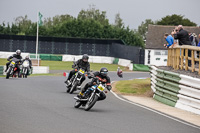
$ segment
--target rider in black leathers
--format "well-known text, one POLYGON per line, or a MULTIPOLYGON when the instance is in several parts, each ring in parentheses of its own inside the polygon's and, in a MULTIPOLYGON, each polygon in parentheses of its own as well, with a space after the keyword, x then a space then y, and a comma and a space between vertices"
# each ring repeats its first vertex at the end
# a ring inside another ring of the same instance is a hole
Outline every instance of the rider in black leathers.
MULTIPOLYGON (((99 71, 93 73, 93 76, 98 78, 101 79, 102 82, 107 84, 107 89, 110 91, 112 88, 110 81, 110 77, 107 76, 108 71, 107 68, 101 68, 100 72, 97 72, 99 71)), ((87 83, 81 91, 77 96, 77 97, 82 98, 84 98, 83 95, 86 90, 93 85, 94 82, 96 82, 96 79, 93 79, 91 82, 87 83)), ((102 92, 101 91, 100 96, 98 100, 104 100, 106 97, 106 95, 102 92)), ((89 77, 87 78, 91 78, 92 74, 87 76, 89 77)))
MULTIPOLYGON (((72 66, 79 69, 81 68, 85 70, 85 72, 90 72, 90 65, 88 61, 89 57, 87 54, 84 54, 81 60, 80 58, 75 64, 75 66, 72 66)), ((66 84, 70 84, 70 80, 72 77, 76 72, 77 71, 73 70, 71 71, 70 71, 69 75, 66 81, 65 82, 66 84)), ((81 79, 80 86, 85 79, 85 76, 83 76, 83 78, 81 79)))
MULTIPOLYGON (((6 59, 10 62, 6 63, 6 68, 5 73, 7 71, 9 64, 10 66, 11 60, 12 58, 16 58, 21 60, 20 61, 22 60, 21 52, 18 48, 18 50, 16 50, 16 54, 11 55, 13 56, 8 57, 8 59, 6 59)), ((19 65, 15 66, 17 67, 18 75, 20 71, 20 68, 17 66, 19 65)))

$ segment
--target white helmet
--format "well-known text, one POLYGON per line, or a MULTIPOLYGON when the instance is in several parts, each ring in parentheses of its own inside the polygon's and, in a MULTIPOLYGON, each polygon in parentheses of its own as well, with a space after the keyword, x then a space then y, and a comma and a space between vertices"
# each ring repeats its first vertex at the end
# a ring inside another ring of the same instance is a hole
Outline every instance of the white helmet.
POLYGON ((19 50, 16 50, 16 55, 21 55, 21 50, 17 49, 19 50))

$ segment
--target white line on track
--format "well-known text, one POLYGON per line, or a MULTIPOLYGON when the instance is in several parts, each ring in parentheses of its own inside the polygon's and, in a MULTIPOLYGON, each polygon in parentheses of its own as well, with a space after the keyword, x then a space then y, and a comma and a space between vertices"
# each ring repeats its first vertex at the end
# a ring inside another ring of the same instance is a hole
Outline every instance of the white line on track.
MULTIPOLYGON (((200 129, 200 127, 198 126, 196 126, 194 125, 180 120, 170 116, 160 112, 147 107, 133 102, 127 100, 120 97, 115 93, 111 90, 110 92, 117 98, 123 101, 134 105, 148 110, 163 116, 176 121, 181 123, 195 128, 200 129)), ((115 82, 116 81, 112 81, 111 84, 115 82)))

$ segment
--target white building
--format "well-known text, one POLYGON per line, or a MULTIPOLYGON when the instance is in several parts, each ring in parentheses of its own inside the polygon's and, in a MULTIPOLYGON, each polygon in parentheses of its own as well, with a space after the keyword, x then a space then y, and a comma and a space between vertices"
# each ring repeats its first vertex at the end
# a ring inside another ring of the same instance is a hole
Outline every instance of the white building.
MULTIPOLYGON (((176 27, 175 26, 171 26, 153 25, 149 25, 148 27, 148 31, 146 40, 145 55, 145 65, 151 65, 162 66, 166 66, 167 64, 167 59, 168 53, 167 48, 166 48, 162 45, 167 44, 166 40, 164 38, 164 34, 166 33, 171 34, 172 30, 176 27)), ((183 28, 189 32, 196 33, 197 35, 200 34, 200 27, 191 27, 193 26, 188 27, 184 26, 183 28)))

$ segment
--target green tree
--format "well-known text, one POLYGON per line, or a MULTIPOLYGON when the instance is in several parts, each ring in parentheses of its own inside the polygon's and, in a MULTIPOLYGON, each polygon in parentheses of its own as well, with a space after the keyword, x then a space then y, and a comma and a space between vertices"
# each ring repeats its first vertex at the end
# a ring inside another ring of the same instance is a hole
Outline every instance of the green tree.
POLYGON ((30 35, 28 34, 29 32, 30 27, 31 29, 32 21, 30 19, 29 20, 27 15, 24 16, 26 17, 20 16, 15 19, 15 23, 13 23, 17 26, 18 26, 20 33, 21 34, 30 35))
POLYGON ((121 27, 124 26, 123 20, 121 19, 120 14, 121 13, 117 13, 115 16, 115 24, 114 25, 119 28, 123 28, 121 27))
POLYGON ((148 25, 150 24, 154 24, 154 22, 150 19, 146 19, 144 22, 143 20, 140 26, 138 26, 138 33, 142 36, 143 40, 146 40, 146 36, 148 29, 148 25))
POLYGON ((0 24, 0 33, 3 34, 4 34, 5 27, 5 23, 3 22, 1 26, 0 24))
POLYGON ((19 27, 12 23, 11 29, 11 33, 15 35, 19 33, 19 27))
POLYGON ((106 11, 100 11, 100 10, 95 8, 95 5, 90 5, 89 9, 85 10, 81 10, 79 13, 77 18, 80 19, 84 19, 82 20, 87 19, 93 19, 99 22, 104 25, 109 23, 109 21, 106 16, 106 11))
POLYGON ((4 34, 11 34, 11 30, 10 25, 11 24, 7 23, 7 26, 4 31, 4 34))
POLYGON ((188 26, 197 26, 197 24, 193 22, 186 18, 183 17, 185 16, 180 15, 172 14, 174 15, 169 16, 171 15, 166 15, 168 16, 164 17, 159 21, 158 20, 156 24, 159 25, 170 25, 175 26, 179 25, 188 26))

